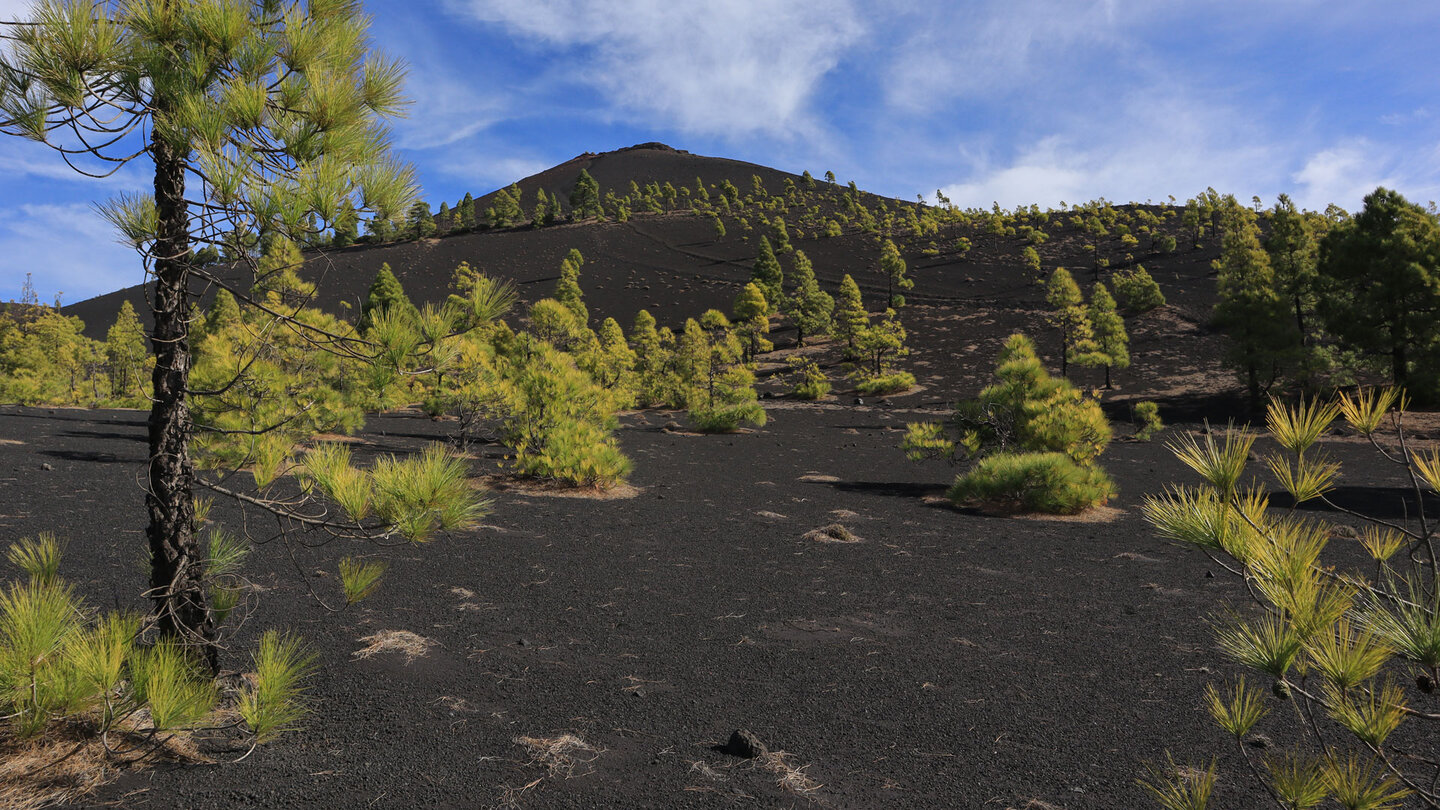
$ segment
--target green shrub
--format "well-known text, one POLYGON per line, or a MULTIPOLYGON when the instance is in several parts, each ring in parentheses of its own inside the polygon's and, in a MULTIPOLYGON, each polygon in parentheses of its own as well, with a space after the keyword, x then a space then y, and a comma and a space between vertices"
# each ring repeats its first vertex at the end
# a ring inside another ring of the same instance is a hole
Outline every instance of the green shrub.
POLYGON ((707 433, 721 433, 734 432, 742 424, 747 422, 758 427, 766 424, 767 416, 763 408, 755 401, 726 405, 692 408, 689 412, 690 417, 697 430, 707 433))
POLYGON ((1142 265, 1137 265, 1133 270, 1117 272, 1113 275, 1114 296, 1124 309, 1132 313, 1143 313, 1165 305, 1166 300, 1158 285, 1142 265))
POLYGON ((813 359, 806 357, 792 357, 787 360, 796 383, 791 391, 795 397, 802 400, 818 400, 830 392, 831 386, 825 374, 813 359))
POLYGON ((793 394, 798 399, 812 401, 821 399, 829 393, 832 387, 828 381, 823 379, 818 381, 803 381, 794 385, 793 394))
POLYGON ((1114 483, 1097 467, 1078 464, 1063 452, 1000 453, 984 458, 970 471, 957 477, 948 494, 955 504, 974 502, 1019 507, 1027 511, 1055 514, 1074 514, 1106 503, 1115 493, 1114 483))
POLYGON ((871 377, 861 380, 856 387, 859 392, 868 395, 877 396, 904 391, 914 386, 916 382, 914 375, 908 372, 900 371, 888 374, 871 377))
POLYGON ((1159 415, 1158 405, 1152 401, 1137 402, 1134 408, 1134 417, 1139 426, 1134 436, 1137 440, 1148 441, 1156 434, 1163 429, 1164 425, 1159 415))

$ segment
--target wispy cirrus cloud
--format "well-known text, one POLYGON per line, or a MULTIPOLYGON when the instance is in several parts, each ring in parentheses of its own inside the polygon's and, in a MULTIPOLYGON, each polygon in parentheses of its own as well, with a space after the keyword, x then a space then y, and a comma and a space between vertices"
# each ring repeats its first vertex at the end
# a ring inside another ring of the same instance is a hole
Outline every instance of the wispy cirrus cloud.
POLYGON ((65 302, 73 302, 143 282, 144 274, 140 259, 134 250, 118 243, 113 227, 87 204, 26 204, 0 209, 0 300, 16 299, 28 272, 39 295, 48 302, 58 293, 63 293, 65 302))
POLYGON ((449 0, 451 9, 477 22, 501 28, 535 46, 553 50, 574 80, 597 88, 616 107, 653 124, 657 118, 679 131, 722 136, 764 135, 790 137, 813 130, 818 122, 809 104, 819 84, 865 31, 861 18, 849 1, 800 0, 779 4, 763 0, 721 0, 705 3, 676 3, 669 0, 449 0))

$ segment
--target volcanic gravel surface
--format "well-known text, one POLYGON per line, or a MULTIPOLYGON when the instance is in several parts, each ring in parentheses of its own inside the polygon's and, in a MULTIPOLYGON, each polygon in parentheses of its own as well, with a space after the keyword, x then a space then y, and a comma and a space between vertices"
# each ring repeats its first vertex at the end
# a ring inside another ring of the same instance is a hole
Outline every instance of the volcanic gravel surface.
MULTIPOLYGON (((223 663, 245 670, 248 648, 266 627, 297 630, 320 656, 305 726, 236 764, 163 768, 125 776, 95 798, 127 807, 844 807, 1105 808, 1149 806, 1133 780, 1169 749, 1183 762, 1220 757, 1224 806, 1258 806, 1259 800, 1200 704, 1204 684, 1235 673, 1217 654, 1205 619, 1244 599, 1241 586, 1198 553, 1158 541, 1138 514, 1141 496, 1185 475, 1160 442, 1117 441, 1103 460, 1122 491, 1109 510, 1070 520, 987 515, 953 509, 940 498, 952 473, 943 463, 906 464, 897 447, 904 422, 940 413, 842 404, 804 406, 773 400, 769 425, 740 435, 696 436, 660 427, 684 415, 650 411, 625 417, 620 441, 637 463, 632 498, 603 500, 501 491, 484 526, 416 547, 366 550, 391 562, 381 590, 354 608, 327 613, 310 593, 338 603, 334 561, 355 548, 261 545, 247 565, 255 606, 223 663), (375 634, 399 631, 430 641, 428 653, 357 655, 375 634), (780 757, 744 760, 722 750, 735 729, 749 730, 780 757), (814 531, 833 524, 849 530, 848 543, 814 531)), ((63 571, 96 605, 140 607, 144 418, 141 413, 3 408, 0 419, 0 538, 54 531, 69 542, 63 571)), ((449 424, 404 412, 373 418, 357 449, 363 454, 410 450, 443 435, 449 424)), ((1346 481, 1353 498, 1377 495, 1363 468, 1346 481)), ((244 525, 234 508, 218 503, 212 519, 233 529, 244 525)), ((476 453, 476 475, 494 465, 499 447, 476 453)), ((251 513, 251 535, 266 538, 272 527, 251 513)), ((1360 445, 1336 442, 1333 449, 1347 459, 1360 445)))

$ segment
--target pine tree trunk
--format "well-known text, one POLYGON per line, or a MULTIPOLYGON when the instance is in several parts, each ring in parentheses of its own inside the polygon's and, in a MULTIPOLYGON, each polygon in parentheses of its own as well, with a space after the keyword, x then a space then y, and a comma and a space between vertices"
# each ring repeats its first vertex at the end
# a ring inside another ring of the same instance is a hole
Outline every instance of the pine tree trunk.
POLYGON ((146 503, 149 519, 147 534, 151 556, 151 593, 161 634, 181 640, 196 650, 212 671, 218 671, 215 625, 211 619, 203 579, 204 560, 193 526, 194 469, 189 449, 192 424, 187 399, 190 369, 188 272, 190 268, 188 211, 184 199, 184 158, 155 135, 152 146, 157 224, 153 268, 156 281, 153 303, 154 329, 151 340, 156 362, 152 377, 154 398, 149 421, 149 464, 146 503))

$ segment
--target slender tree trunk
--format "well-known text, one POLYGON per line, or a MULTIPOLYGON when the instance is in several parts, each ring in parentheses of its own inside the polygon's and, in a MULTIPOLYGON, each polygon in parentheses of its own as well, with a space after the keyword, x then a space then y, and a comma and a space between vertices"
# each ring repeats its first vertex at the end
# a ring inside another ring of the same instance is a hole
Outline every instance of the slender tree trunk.
POLYGON ((152 377, 154 400, 149 421, 149 464, 146 503, 149 519, 147 534, 151 556, 151 592, 160 631, 193 647, 212 671, 218 671, 215 627, 210 615, 203 579, 204 560, 194 529, 194 469, 189 449, 192 424, 187 399, 191 360, 189 341, 188 273, 190 268, 188 214, 184 199, 184 159, 157 135, 151 145, 156 168, 154 182, 158 229, 154 247, 154 329, 151 340, 156 362, 152 377))
POLYGON ((1111 374, 1111 367, 1108 363, 1105 367, 1105 389, 1112 389, 1111 374))

